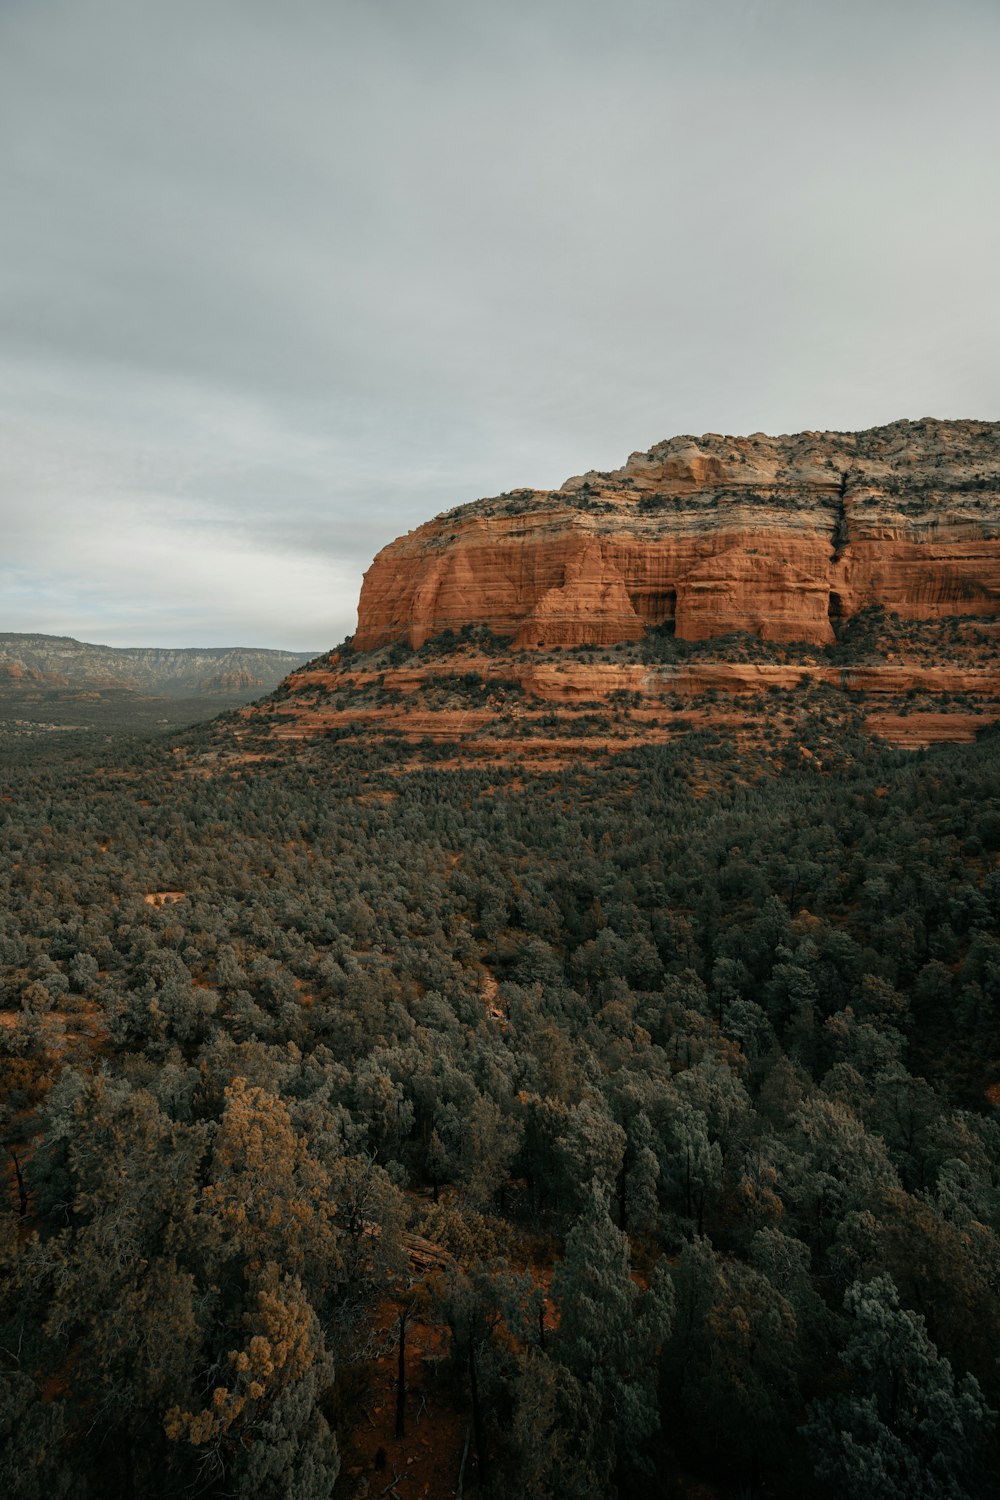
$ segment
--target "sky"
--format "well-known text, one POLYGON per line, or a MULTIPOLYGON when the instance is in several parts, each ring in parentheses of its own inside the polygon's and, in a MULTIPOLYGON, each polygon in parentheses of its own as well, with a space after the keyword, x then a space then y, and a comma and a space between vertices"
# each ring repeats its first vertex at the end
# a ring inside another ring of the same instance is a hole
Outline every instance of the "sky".
POLYGON ((380 547, 443 509, 522 485, 551 487, 678 433, 860 429, 904 417, 1000 418, 1000 2, 992 0, 388 0, 0 0, 0 630, 47 631, 115 645, 255 645, 319 651, 353 630, 362 573, 380 547))

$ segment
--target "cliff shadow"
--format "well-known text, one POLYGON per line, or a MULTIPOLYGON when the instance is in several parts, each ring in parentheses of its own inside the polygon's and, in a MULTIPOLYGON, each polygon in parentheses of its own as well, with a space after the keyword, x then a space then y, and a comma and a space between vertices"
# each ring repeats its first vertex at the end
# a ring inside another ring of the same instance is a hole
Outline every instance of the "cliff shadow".
POLYGON ((828 605, 828 617, 835 636, 839 634, 846 617, 846 612, 843 599, 839 592, 831 590, 828 605))
POLYGON ((631 602, 636 613, 646 628, 656 627, 664 634, 674 634, 676 625, 677 589, 670 589, 653 592, 630 594, 631 602))

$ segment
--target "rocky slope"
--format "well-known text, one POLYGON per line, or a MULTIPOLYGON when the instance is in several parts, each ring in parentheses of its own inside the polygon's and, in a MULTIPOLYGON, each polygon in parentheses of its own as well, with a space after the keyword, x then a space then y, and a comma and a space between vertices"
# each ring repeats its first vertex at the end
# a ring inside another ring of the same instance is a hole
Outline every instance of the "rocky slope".
POLYGON ((675 438, 632 456, 622 470, 571 479, 557 492, 521 491, 451 510, 383 549, 364 578, 356 636, 339 651, 291 675, 270 701, 245 713, 240 731, 248 750, 324 733, 379 733, 461 750, 461 761, 550 759, 660 740, 693 727, 722 726, 740 735, 795 738, 805 723, 847 724, 908 746, 972 737, 1000 712, 1000 424, 926 420, 851 434, 675 438))
POLYGON ((80 642, 72 638, 39 634, 0 632, 0 685, 88 689, 120 688, 167 696, 228 696, 242 699, 273 689, 286 675, 310 659, 308 654, 253 648, 117 648, 80 642))
POLYGON ((838 622, 878 604, 908 620, 995 613, 1000 597, 1000 423, 902 421, 856 434, 808 432, 787 437, 679 436, 632 455, 622 469, 569 479, 558 492, 523 490, 449 511, 383 549, 364 578, 355 647, 366 651, 400 639, 415 647, 446 630, 479 624, 529 650, 639 639, 649 626, 671 625, 680 639, 704 640, 743 629, 766 641, 832 643, 838 622))

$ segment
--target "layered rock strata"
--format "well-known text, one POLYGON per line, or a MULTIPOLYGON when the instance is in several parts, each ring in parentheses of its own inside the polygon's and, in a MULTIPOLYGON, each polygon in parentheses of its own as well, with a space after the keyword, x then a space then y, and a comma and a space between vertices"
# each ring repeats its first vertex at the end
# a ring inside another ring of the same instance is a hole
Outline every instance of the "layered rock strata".
POLYGON ((722 728, 748 745, 786 741, 863 730, 906 747, 973 738, 1000 716, 1000 424, 927 420, 852 434, 676 438, 630 458, 622 470, 572 479, 556 492, 520 491, 449 511, 382 550, 364 579, 357 632, 350 645, 291 674, 272 698, 242 712, 235 733, 241 757, 252 758, 289 741, 348 735, 401 738, 439 764, 549 763, 668 740, 697 728, 722 728))
POLYGON ((673 629, 680 639, 697 641, 745 630, 766 641, 830 644, 839 623, 876 604, 908 620, 928 620, 958 615, 995 616, 1000 608, 1000 423, 926 420, 855 433, 809 432, 783 437, 676 437, 632 456, 622 469, 569 479, 558 491, 522 490, 448 511, 383 549, 365 576, 354 645, 365 652, 399 640, 416 647, 447 630, 482 625, 523 651, 637 640, 650 625, 673 629))
POLYGON ((512 651, 486 656, 464 647, 438 660, 388 664, 384 654, 333 653, 327 661, 292 674, 275 697, 244 710, 235 738, 257 752, 330 734, 401 737, 410 744, 452 745, 457 766, 501 762, 523 765, 550 763, 667 741, 694 728, 719 727, 751 742, 764 737, 795 738, 810 714, 820 710, 830 723, 852 724, 899 745, 915 747, 941 741, 968 741, 1000 718, 1000 670, 995 649, 987 647, 983 662, 969 657, 943 665, 897 660, 839 666, 822 660, 746 661, 709 658, 681 663, 647 663, 512 651))

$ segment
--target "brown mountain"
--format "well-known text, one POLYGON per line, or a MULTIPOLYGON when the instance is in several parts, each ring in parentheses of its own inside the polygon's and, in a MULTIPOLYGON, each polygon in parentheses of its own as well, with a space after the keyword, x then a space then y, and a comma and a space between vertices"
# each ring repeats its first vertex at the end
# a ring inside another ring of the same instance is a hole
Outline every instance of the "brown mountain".
POLYGON ((906 745, 971 736, 1000 712, 997 621, 1000 614, 1000 423, 925 420, 851 433, 678 437, 631 456, 622 469, 569 479, 558 491, 519 490, 446 512, 383 549, 364 578, 356 634, 349 646, 290 678, 246 728, 281 738, 355 726, 461 743, 464 757, 557 755, 667 738, 683 725, 724 722, 744 734, 781 721, 790 735, 804 711, 850 714, 869 730, 906 745))

